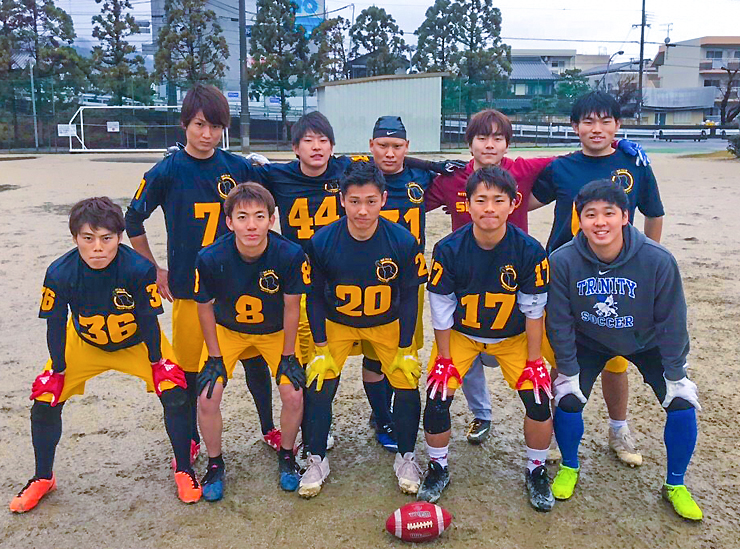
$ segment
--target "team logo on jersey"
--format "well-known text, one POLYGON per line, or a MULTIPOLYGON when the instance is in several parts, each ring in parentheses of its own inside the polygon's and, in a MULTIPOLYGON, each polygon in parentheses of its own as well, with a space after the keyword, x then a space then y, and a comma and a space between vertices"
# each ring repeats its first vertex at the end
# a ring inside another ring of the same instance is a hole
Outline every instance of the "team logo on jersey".
POLYGON ((632 191, 634 184, 634 178, 628 169, 616 169, 612 174, 612 181, 622 186, 626 193, 630 193, 632 191))
POLYGON ((219 195, 225 200, 229 193, 236 185, 236 182, 232 176, 228 174, 224 174, 219 177, 217 188, 219 195))
POLYGON ((340 190, 340 183, 338 179, 334 179, 326 181, 324 185, 325 191, 333 194, 338 193, 340 190))
POLYGON ((413 182, 409 182, 406 186, 408 198, 414 204, 421 204, 424 200, 424 189, 417 183, 413 182))
POLYGON ((610 295, 605 297, 604 301, 598 301, 593 307, 599 317, 603 317, 618 316, 617 303, 614 299, 614 295, 610 295))
POLYGON ((512 292, 516 291, 518 287, 517 277, 517 273, 513 265, 505 265, 500 268, 500 282, 502 287, 506 290, 512 292))
POLYGON ((279 277, 277 275, 273 270, 268 270, 261 272, 259 280, 259 286, 262 291, 269 294, 273 294, 277 293, 280 289, 279 277))
POLYGON ((122 288, 116 288, 113 292, 113 302, 115 307, 120 310, 129 310, 134 309, 135 303, 133 297, 126 289, 122 288))
POLYGON ((384 258, 376 261, 376 275, 379 281, 384 283, 388 283, 397 277, 399 269, 396 263, 391 258, 384 258))

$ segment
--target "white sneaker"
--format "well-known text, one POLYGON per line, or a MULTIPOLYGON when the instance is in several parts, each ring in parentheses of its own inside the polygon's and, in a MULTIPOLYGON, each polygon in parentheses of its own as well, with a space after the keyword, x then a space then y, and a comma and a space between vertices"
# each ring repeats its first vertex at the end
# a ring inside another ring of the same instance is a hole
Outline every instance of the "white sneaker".
POLYGON ((609 446, 616 454, 619 459, 624 463, 633 467, 642 465, 642 456, 636 448, 635 440, 632 436, 628 426, 624 426, 615 431, 611 427, 609 430, 609 446))
POLYGON ((298 492, 301 497, 308 498, 314 497, 320 493, 323 484, 330 472, 329 462, 327 458, 322 459, 317 455, 309 454, 308 461, 308 466, 300 481, 298 492))
POLYGON ((563 459, 556 439, 553 434, 551 442, 546 460, 546 463, 550 464, 554 464, 559 462, 563 459))
POLYGON ((400 453, 396 453, 394 464, 394 468, 398 481, 399 487, 404 494, 417 494, 421 480, 421 469, 416 460, 413 452, 408 452, 402 456, 400 453))

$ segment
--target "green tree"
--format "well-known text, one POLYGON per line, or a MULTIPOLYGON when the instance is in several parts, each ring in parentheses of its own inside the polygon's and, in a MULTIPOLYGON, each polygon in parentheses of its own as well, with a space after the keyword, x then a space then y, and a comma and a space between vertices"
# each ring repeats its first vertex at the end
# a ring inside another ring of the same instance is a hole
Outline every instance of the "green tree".
POLYGON ((442 72, 456 69, 453 64, 455 54, 459 49, 455 36, 450 31, 454 24, 454 16, 451 8, 452 0, 436 0, 434 4, 426 10, 426 18, 415 32, 417 36, 417 48, 412 60, 412 65, 422 72, 442 72))
POLYGON ((311 40, 317 47, 317 51, 311 54, 310 62, 317 80, 324 81, 342 80, 347 78, 347 50, 345 46, 345 41, 350 25, 349 21, 341 17, 327 19, 321 22, 313 31, 311 35, 311 40))
POLYGON ((229 49, 214 11, 207 9, 207 0, 166 0, 165 9, 167 16, 164 26, 160 29, 157 39, 158 48, 155 54, 155 78, 160 81, 164 79, 191 85, 198 82, 217 83, 224 77, 226 68, 225 60, 229 58, 229 49))
POLYGON ((393 74, 400 68, 404 68, 408 64, 404 56, 409 49, 403 38, 403 32, 397 24, 394 18, 383 9, 375 6, 371 6, 361 11, 356 19, 349 32, 352 45, 350 55, 355 58, 360 54, 370 54, 367 63, 367 75, 372 76, 388 74, 393 74))
POLYGON ((586 78, 581 75, 581 69, 568 69, 561 74, 561 78, 556 85, 556 97, 563 102, 566 102, 569 108, 572 103, 581 96, 591 91, 591 88, 586 78))
POLYGON ((464 88, 463 93, 466 113, 468 117, 479 108, 479 103, 484 102, 487 94, 491 92, 494 97, 506 94, 508 76, 511 71, 511 61, 510 48, 503 43, 500 35, 502 19, 500 10, 493 7, 493 0, 457 0, 450 7, 453 23, 450 31, 461 48, 453 57, 464 88))
POLYGON ((139 27, 131 13, 132 7, 130 0, 94 0, 98 4, 102 4, 101 14, 92 17, 93 29, 92 35, 102 43, 93 48, 92 65, 93 70, 92 77, 98 88, 112 94, 111 104, 118 105, 123 104, 124 97, 130 97, 134 100, 149 103, 152 95, 149 76, 144 66, 144 58, 140 55, 134 55, 137 49, 127 41, 130 36, 139 32, 139 27))
POLYGON ((296 15, 297 5, 290 0, 257 0, 257 13, 252 30, 250 50, 254 61, 249 70, 249 76, 253 89, 264 95, 276 95, 280 97, 283 139, 287 139, 287 116, 289 108, 287 99, 297 90, 305 87, 305 78, 310 69, 308 43, 304 28, 296 25, 296 15))

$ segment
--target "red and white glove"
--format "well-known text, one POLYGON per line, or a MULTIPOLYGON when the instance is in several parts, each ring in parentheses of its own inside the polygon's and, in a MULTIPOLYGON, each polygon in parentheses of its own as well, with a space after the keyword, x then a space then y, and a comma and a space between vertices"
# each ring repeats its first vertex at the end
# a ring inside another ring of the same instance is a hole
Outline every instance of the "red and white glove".
POLYGON ((442 400, 445 401, 447 396, 448 382, 451 378, 455 378, 461 385, 462 379, 460 374, 454 365, 451 358, 444 358, 441 356, 437 356, 434 366, 428 374, 427 379, 426 388, 429 394, 429 398, 434 398, 438 390, 442 395, 442 400))
POLYGON ((541 357, 534 361, 526 360, 526 366, 516 384, 517 391, 521 388, 525 381, 531 381, 534 387, 534 396, 536 404, 541 404, 540 394, 540 390, 544 391, 551 400, 553 397, 551 386, 551 380, 549 372, 544 361, 541 357))
POLYGON ((185 374, 181 367, 175 363, 165 358, 161 358, 158 362, 152 364, 152 370, 154 386, 157 396, 161 396, 162 392, 160 385, 165 381, 169 381, 186 390, 187 385, 185 374))
POLYGON ((49 370, 42 373, 33 382, 31 391, 30 400, 34 400, 44 394, 52 394, 51 406, 53 407, 58 404, 64 385, 65 378, 64 374, 49 370))

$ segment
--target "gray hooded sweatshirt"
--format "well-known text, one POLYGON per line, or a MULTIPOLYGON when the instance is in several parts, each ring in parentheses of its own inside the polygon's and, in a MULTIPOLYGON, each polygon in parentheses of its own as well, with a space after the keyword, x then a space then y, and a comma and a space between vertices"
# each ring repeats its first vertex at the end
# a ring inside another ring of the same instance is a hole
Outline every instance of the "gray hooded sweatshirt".
POLYGON ((548 293, 546 324, 548 337, 555 354, 558 371, 566 375, 576 375, 580 370, 576 354, 576 342, 596 351, 619 356, 629 355, 657 347, 661 355, 666 379, 676 381, 685 377, 686 358, 689 351, 689 339, 687 329, 687 310, 679 270, 675 259, 668 250, 644 236, 639 230, 629 224, 623 228, 624 244, 619 256, 610 264, 602 263, 590 248, 582 232, 550 255, 551 278, 548 293))

